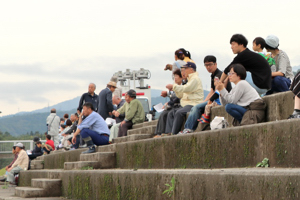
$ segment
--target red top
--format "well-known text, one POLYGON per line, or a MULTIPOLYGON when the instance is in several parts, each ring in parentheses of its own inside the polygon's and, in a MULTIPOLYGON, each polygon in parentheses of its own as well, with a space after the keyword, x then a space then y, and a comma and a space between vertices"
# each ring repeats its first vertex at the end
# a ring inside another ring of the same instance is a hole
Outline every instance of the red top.
POLYGON ((51 146, 54 151, 55 149, 53 140, 48 140, 48 142, 47 140, 45 144, 47 144, 51 146))

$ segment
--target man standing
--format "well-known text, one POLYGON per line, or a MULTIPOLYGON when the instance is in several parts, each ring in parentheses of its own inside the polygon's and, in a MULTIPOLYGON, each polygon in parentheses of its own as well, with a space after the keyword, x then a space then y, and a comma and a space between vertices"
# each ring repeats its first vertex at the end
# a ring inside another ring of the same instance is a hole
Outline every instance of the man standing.
POLYGON ((189 112, 190 111, 192 107, 202 102, 204 97, 202 85, 202 83, 196 71, 196 67, 195 63, 189 62, 187 64, 181 67, 181 71, 183 75, 187 77, 188 81, 187 84, 183 85, 173 84, 175 85, 169 84, 166 87, 166 88, 174 91, 177 97, 181 99, 180 102, 181 108, 175 110, 168 113, 166 128, 166 133, 169 134, 178 134, 181 128, 184 119, 188 111, 189 112))
POLYGON ((82 138, 85 142, 87 144, 88 150, 84 152, 82 152, 83 154, 96 152, 95 151, 95 145, 99 146, 100 145, 105 145, 109 144, 109 138, 110 132, 106 123, 102 117, 94 111, 94 109, 92 103, 88 102, 87 102, 83 105, 83 109, 81 115, 79 116, 79 120, 78 124, 77 129, 73 136, 72 143, 75 144, 77 139, 76 138, 77 135, 80 134, 82 138), (84 120, 82 120, 82 116, 86 116, 84 120))
MULTIPOLYGON (((211 73, 211 89, 209 93, 205 99, 203 103, 198 104, 192 108, 190 112, 183 131, 180 133, 184 133, 184 134, 193 132, 197 127, 198 123, 197 119, 201 118, 200 117, 204 112, 205 106, 214 102, 214 101, 218 101, 219 104, 219 94, 215 92, 215 87, 214 82, 219 80, 221 78, 222 72, 217 67, 217 61, 216 57, 212 55, 209 55, 204 58, 204 65, 209 73, 211 73)), ((226 88, 228 92, 231 91, 231 84, 229 81, 226 88)))
POLYGON ((59 133, 60 121, 60 117, 56 115, 56 109, 52 108, 51 111, 50 115, 47 117, 46 122, 46 123, 48 127, 48 134, 51 135, 52 138, 54 142, 54 145, 57 146, 59 145, 59 133))
POLYGON ((7 181, 11 184, 15 185, 15 180, 14 175, 15 173, 19 173, 20 171, 27 170, 29 163, 29 158, 27 154, 23 149, 24 145, 22 143, 18 143, 15 145, 16 149, 17 154, 18 152, 18 157, 11 167, 7 169, 8 174, 7 175, 7 181))
POLYGON ((96 85, 94 83, 90 83, 88 89, 88 93, 84 93, 81 97, 80 102, 79 100, 79 105, 77 109, 77 113, 80 114, 82 110, 82 106, 85 102, 89 102, 93 104, 93 105, 96 110, 94 111, 97 111, 98 101, 98 96, 99 95, 95 94, 96 85))
POLYGON ((134 124, 141 123, 145 121, 145 112, 142 105, 140 101, 136 99, 136 94, 135 90, 130 89, 125 95, 125 98, 126 102, 121 108, 116 111, 113 111, 113 114, 117 117, 121 116, 119 115, 125 113, 125 117, 123 121, 120 123, 118 137, 128 136, 127 135, 127 130, 132 128, 133 123, 134 124))
POLYGON ((99 93, 98 102, 98 112, 102 117, 104 120, 111 115, 112 115, 113 108, 112 97, 112 93, 115 91, 116 87, 116 81, 111 81, 113 80, 115 79, 113 76, 111 80, 107 85, 108 86, 99 93))
POLYGON ((230 41, 232 52, 237 55, 231 63, 225 69, 221 77, 221 82, 224 82, 228 75, 230 68, 231 64, 240 64, 244 66, 247 72, 246 81, 253 87, 254 87, 259 94, 263 94, 267 92, 271 87, 271 69, 268 63, 265 58, 258 54, 251 51, 247 48, 248 41, 243 35, 239 34, 234 34, 230 41))

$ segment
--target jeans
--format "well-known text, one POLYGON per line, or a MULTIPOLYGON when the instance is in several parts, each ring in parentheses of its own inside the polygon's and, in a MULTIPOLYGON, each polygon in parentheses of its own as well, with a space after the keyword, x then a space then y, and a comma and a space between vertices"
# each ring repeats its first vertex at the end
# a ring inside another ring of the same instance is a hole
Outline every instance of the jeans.
MULTIPOLYGON (((92 137, 91 138, 94 144, 98 146, 101 145, 105 145, 109 144, 109 136, 103 135, 96 132, 92 130, 85 128, 80 131, 80 136, 81 134, 82 138, 92 137)), ((76 139, 77 141, 77 138, 76 139)))
POLYGON ((198 104, 192 108, 190 112, 184 128, 187 129, 196 130, 198 123, 197 119, 199 119, 204 112, 205 106, 207 105, 207 101, 199 104, 198 104))
POLYGON ((247 72, 249 71, 245 72, 247 73, 246 79, 245 80, 258 92, 261 96, 261 94, 265 94, 268 90, 266 89, 261 89, 256 86, 253 81, 251 72, 247 72))
POLYGON ((234 104, 226 104, 225 108, 226 112, 230 114, 233 117, 241 123, 243 116, 247 110, 247 109, 241 106, 234 104))
POLYGON ((291 84, 291 80, 285 77, 281 76, 277 76, 272 79, 272 86, 271 90, 268 91, 267 94, 268 95, 272 94, 274 92, 282 92, 289 91, 289 88, 291 84))

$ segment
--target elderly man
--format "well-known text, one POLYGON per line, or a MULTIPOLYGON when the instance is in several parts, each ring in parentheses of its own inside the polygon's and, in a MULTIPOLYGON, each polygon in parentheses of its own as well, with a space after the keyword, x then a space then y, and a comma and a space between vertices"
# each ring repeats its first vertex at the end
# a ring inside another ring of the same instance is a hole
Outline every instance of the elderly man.
POLYGON ((189 112, 190 111, 192 107, 202 102, 204 98, 202 83, 196 71, 196 67, 195 63, 189 62, 187 64, 181 67, 181 71, 184 76, 186 76, 188 80, 187 84, 183 85, 174 84, 167 84, 166 88, 174 91, 177 97, 181 99, 180 102, 181 108, 175 110, 169 113, 167 118, 166 131, 167 134, 178 134, 182 126, 185 117, 188 111, 189 112))
POLYGON ((54 142, 54 145, 57 146, 59 145, 59 133, 60 121, 60 117, 56 115, 56 109, 52 108, 51 111, 50 115, 47 117, 46 122, 46 123, 48 127, 48 134, 51 135, 52 138, 54 142))
POLYGON ((95 145, 99 146, 100 145, 105 145, 109 144, 109 138, 110 132, 106 123, 102 117, 94 111, 93 105, 91 103, 87 102, 83 105, 83 110, 79 118, 77 129, 73 136, 72 143, 75 144, 77 139, 76 138, 77 135, 80 134, 82 138, 85 142, 87 144, 88 150, 84 152, 82 152, 83 154, 96 152, 95 151, 95 145), (82 116, 86 116, 84 120, 82 120, 82 116))
POLYGON ((93 105, 96 110, 94 111, 97 111, 98 101, 98 96, 99 95, 95 94, 96 85, 94 83, 90 83, 88 88, 88 92, 83 94, 81 97, 80 102, 79 100, 79 105, 77 109, 77 113, 80 114, 82 110, 82 106, 85 102, 89 102, 93 104, 93 105))
POLYGON ((110 82, 108 83, 106 88, 102 90, 99 94, 98 101, 98 112, 102 117, 104 120, 111 115, 112 115, 113 108, 112 97, 112 93, 115 91, 117 83, 115 82, 117 81, 115 77, 112 77, 110 82))
POLYGON ((135 124, 144 122, 145 118, 145 113, 142 105, 140 101, 136 99, 136 94, 135 90, 130 90, 126 93, 125 97, 126 103, 119 109, 117 111, 113 111, 113 114, 117 117, 121 116, 119 115, 125 113, 125 117, 123 121, 120 124, 118 136, 119 137, 127 136, 127 130, 132 128, 132 125, 135 124))
POLYGON ((16 149, 17 154, 18 152, 18 157, 14 163, 13 163, 11 167, 7 169, 8 174, 7 175, 7 181, 11 184, 15 185, 15 180, 14 175, 15 173, 19 173, 20 171, 27 170, 29 163, 29 158, 26 152, 23 150, 24 146, 22 143, 18 143, 15 145, 16 149))
MULTIPOLYGON (((123 115, 119 115, 119 117, 115 117, 116 123, 116 124, 111 127, 110 130, 110 136, 109 141, 112 141, 112 139, 118 137, 118 135, 120 123, 121 122, 124 120, 125 116, 125 114, 121 114, 123 115)), ((124 105, 125 101, 124 99, 121 99, 122 95, 122 93, 121 89, 117 88, 116 88, 115 92, 114 90, 112 101, 114 105, 116 105, 115 109, 113 110, 118 110, 120 108, 124 105)))

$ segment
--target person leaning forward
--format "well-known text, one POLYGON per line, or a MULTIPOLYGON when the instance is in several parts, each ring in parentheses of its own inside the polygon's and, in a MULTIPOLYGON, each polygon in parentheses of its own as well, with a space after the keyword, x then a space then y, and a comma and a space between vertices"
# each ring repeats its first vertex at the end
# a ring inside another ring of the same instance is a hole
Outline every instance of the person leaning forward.
POLYGON ((96 152, 95 151, 95 145, 99 146, 100 145, 105 145, 109 144, 109 138, 110 132, 106 123, 102 117, 97 113, 94 110, 92 103, 87 102, 83 105, 83 109, 81 114, 80 115, 78 124, 77 129, 73 136, 72 141, 73 144, 77 143, 76 142, 76 137, 79 133, 87 145, 88 149, 88 150, 84 152, 82 152, 83 154, 96 152), (84 120, 82 120, 82 116, 86 116, 84 120))
POLYGON ((22 143, 18 143, 15 145, 16 149, 17 154, 18 152, 18 157, 11 167, 7 169, 8 174, 7 175, 7 181, 11 184, 15 185, 15 180, 14 175, 15 173, 19 173, 20 171, 27 170, 29 162, 29 158, 24 149, 23 151, 24 146, 22 143))
POLYGON ((121 108, 116 111, 113 111, 113 113, 117 118, 121 114, 125 113, 125 118, 121 123, 119 129, 118 137, 127 136, 127 130, 132 128, 132 125, 135 124, 144 122, 145 118, 145 113, 142 105, 140 101, 136 99, 136 94, 135 90, 130 90, 126 93, 125 98, 126 102, 121 108))

